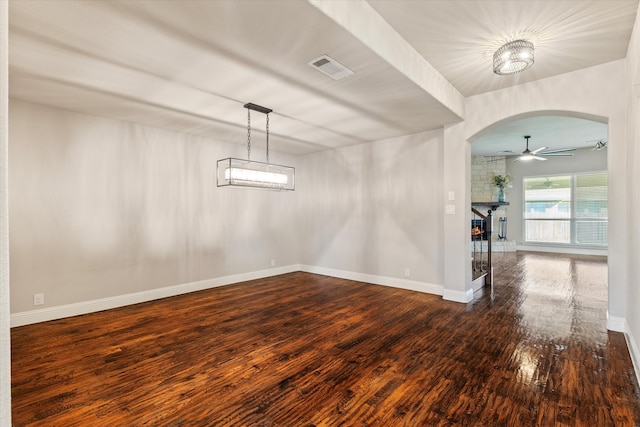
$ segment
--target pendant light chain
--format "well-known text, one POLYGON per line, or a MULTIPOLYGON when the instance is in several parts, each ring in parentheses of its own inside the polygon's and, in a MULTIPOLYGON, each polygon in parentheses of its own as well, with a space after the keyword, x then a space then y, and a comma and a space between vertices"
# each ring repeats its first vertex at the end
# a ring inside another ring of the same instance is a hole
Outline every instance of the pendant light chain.
POLYGON ((250 109, 247 109, 248 114, 248 118, 247 123, 248 121, 247 130, 247 149, 248 151, 247 158, 250 162, 251 144, 251 138, 250 119, 250 109))
POLYGON ((269 115, 267 112, 266 117, 266 162, 269 163, 269 115))

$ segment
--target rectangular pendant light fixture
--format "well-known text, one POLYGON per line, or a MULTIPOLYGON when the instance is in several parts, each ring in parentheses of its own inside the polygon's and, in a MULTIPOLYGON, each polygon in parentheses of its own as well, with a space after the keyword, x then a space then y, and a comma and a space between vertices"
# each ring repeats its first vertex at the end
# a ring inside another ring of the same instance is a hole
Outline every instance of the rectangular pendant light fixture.
POLYGON ((218 187, 231 186, 260 188, 278 190, 295 190, 295 169, 291 167, 269 163, 259 162, 234 158, 218 159, 217 166, 217 183, 218 187))
POLYGON ((286 190, 291 191, 295 190, 295 168, 286 166, 269 163, 269 114, 272 110, 252 103, 248 103, 243 106, 248 109, 247 142, 247 148, 248 154, 247 159, 229 158, 218 160, 217 165, 217 187, 244 187, 277 190, 286 190), (251 110, 260 112, 266 115, 266 162, 251 161, 250 157, 251 153, 251 136, 250 113, 251 110))

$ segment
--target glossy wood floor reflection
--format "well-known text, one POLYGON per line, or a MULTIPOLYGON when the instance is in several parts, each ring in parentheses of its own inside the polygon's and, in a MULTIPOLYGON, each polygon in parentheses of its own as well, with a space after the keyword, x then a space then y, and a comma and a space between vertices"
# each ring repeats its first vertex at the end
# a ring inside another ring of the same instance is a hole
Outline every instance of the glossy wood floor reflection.
POLYGON ((437 296, 303 273, 294 273, 79 317, 12 329, 12 379, 13 421, 16 426, 500 426, 640 426, 640 394, 623 335, 606 331, 606 264, 599 258, 520 254, 498 254, 494 294, 487 290, 469 305, 444 301, 437 296))

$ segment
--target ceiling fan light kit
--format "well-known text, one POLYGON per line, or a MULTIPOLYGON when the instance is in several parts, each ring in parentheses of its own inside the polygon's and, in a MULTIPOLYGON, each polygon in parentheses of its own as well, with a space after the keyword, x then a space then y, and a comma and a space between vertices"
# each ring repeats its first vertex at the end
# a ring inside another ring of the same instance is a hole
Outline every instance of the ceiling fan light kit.
POLYGON ((512 162, 521 161, 528 161, 533 160, 544 161, 548 160, 544 156, 573 156, 573 154, 568 151, 575 151, 575 148, 568 148, 560 149, 549 151, 544 151, 549 147, 542 147, 532 151, 529 148, 529 139, 532 136, 526 135, 524 137, 526 141, 526 147, 524 151, 517 157, 512 162))
POLYGON ((605 140, 598 140, 595 145, 592 149, 591 151, 599 151, 607 148, 607 141, 605 140))
POLYGON ((248 103, 243 106, 248 110, 247 129, 247 159, 229 158, 218 160, 217 165, 217 187, 244 187, 285 191, 286 190, 291 191, 295 190, 295 168, 286 166, 269 163, 269 114, 272 110, 252 103, 248 103), (266 162, 251 161, 251 110, 266 114, 266 162))
POLYGON ((496 51, 493 56, 493 70, 495 74, 502 75, 508 75, 517 73, 525 70, 531 67, 534 62, 534 44, 525 40, 516 40, 505 44, 496 51))

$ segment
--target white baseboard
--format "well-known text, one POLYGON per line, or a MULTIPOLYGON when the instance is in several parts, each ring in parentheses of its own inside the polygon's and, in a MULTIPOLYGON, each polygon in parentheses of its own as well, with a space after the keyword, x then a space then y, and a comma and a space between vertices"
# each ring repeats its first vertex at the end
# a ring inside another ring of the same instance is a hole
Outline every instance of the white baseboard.
POLYGON ((625 336, 629 350, 630 355, 638 383, 640 383, 640 351, 628 325, 625 320, 625 336))
POLYGON ((144 291, 59 306, 15 313, 11 314, 11 327, 15 327, 116 308, 216 287, 298 271, 301 271, 368 283, 399 288, 442 296, 446 300, 464 303, 470 302, 473 298, 473 288, 465 292, 445 290, 442 285, 390 277, 373 275, 361 273, 307 265, 294 264, 292 265, 221 277, 144 291))
POLYGON ((469 289, 466 291, 456 291, 452 290, 444 289, 443 295, 443 299, 445 300, 462 303, 467 303, 472 301, 474 292, 473 289, 469 289))
POLYGON ((573 254, 579 255, 608 256, 608 250, 606 249, 584 248, 576 247, 559 247, 549 246, 527 245, 517 245, 516 248, 517 251, 540 252, 550 253, 573 254))
POLYGON ((373 275, 367 274, 321 267, 306 265, 301 265, 301 270, 305 272, 358 281, 380 285, 393 287, 433 294, 438 295, 443 295, 443 286, 429 283, 390 277, 373 275))
POLYGON ((638 382, 640 384, 640 351, 634 338, 630 328, 625 318, 610 316, 607 312, 607 329, 612 331, 624 333, 630 356, 638 382))
POLYGON ((245 281, 264 278, 301 270, 299 264, 292 265, 221 277, 149 290, 99 299, 53 307, 27 311, 11 314, 11 327, 15 327, 52 320, 95 312, 149 301, 216 287, 245 281))
POLYGON ((607 311, 607 329, 616 332, 626 332, 626 322, 625 318, 616 317, 614 316, 610 316, 607 311))

